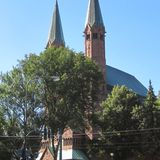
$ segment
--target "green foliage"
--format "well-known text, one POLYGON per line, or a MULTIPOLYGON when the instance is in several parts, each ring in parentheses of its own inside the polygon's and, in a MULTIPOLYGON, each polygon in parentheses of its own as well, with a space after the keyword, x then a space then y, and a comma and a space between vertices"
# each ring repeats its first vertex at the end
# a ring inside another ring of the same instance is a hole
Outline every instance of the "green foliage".
POLYGON ((8 140, 6 141, 6 139, 2 137, 5 135, 5 128, 7 124, 5 121, 4 110, 2 106, 0 106, 0 159, 7 160, 11 158, 11 154, 9 150, 9 147, 8 149, 6 144, 8 141, 8 140))
POLYGON ((160 105, 160 98, 158 98, 156 102, 159 109, 160 105))
POLYGON ((2 135, 4 131, 4 128, 3 128, 5 125, 5 121, 3 108, 0 106, 0 135, 2 135))
POLYGON ((160 117, 160 110, 159 99, 154 94, 152 85, 150 80, 149 87, 147 95, 145 99, 142 99, 142 97, 139 97, 134 93, 123 86, 115 86, 112 91, 112 92, 102 104, 103 110, 103 116, 100 117, 101 121, 102 135, 97 142, 92 146, 98 146, 98 150, 97 147, 95 152, 100 153, 99 151, 103 152, 105 156, 111 154, 109 153, 114 153, 114 159, 122 159, 124 160, 133 157, 138 160, 151 160, 149 159, 158 160, 159 156, 160 146, 159 148, 160 140, 160 125, 159 121, 160 117))
POLYGON ((108 97, 102 104, 103 109, 104 107, 103 113, 105 125, 104 127, 109 131, 114 131, 114 130, 118 131, 125 130, 132 130, 136 128, 137 128, 137 121, 134 119, 132 114, 137 107, 140 106, 140 100, 136 94, 129 90, 124 86, 115 86, 112 91, 112 92, 108 97))
POLYGON ((156 103, 158 104, 156 104, 159 108, 160 106, 160 90, 157 97, 157 99, 156 103))
MULTIPOLYGON (((2 106, 6 109, 6 113, 7 125, 5 125, 6 134, 18 136, 19 135, 24 135, 30 131, 34 128, 40 128, 40 126, 45 125, 50 128, 51 128, 54 135, 58 135, 57 134, 58 129, 62 129, 69 127, 75 130, 82 130, 91 122, 92 118, 91 113, 94 114, 94 113, 99 96, 98 96, 100 85, 102 80, 102 76, 101 72, 96 64, 89 59, 85 57, 81 54, 77 54, 71 50, 66 48, 54 48, 48 49, 43 52, 38 56, 34 54, 31 54, 27 56, 22 60, 19 63, 11 72, 7 73, 2 76, 2 82, 0 86, 1 93, 0 94, 0 101, 2 106), (55 75, 59 80, 55 82, 55 75)), ((20 142, 21 146, 23 144, 20 142)))
POLYGON ((139 97, 134 93, 130 90, 124 86, 115 86, 112 91, 110 95, 108 95, 108 98, 102 103, 103 111, 103 127, 102 129, 104 134, 103 135, 102 143, 105 144, 103 145, 109 144, 105 147, 108 148, 106 151, 108 154, 112 152, 114 155, 115 159, 126 159, 128 156, 133 155, 134 149, 134 145, 128 145, 130 144, 134 144, 134 141, 135 143, 137 138, 138 137, 133 134, 129 134, 126 132, 122 132, 125 131, 138 129, 137 128, 139 124, 138 123, 137 117, 136 119, 134 115, 135 110, 141 106, 141 102, 139 97))
POLYGON ((54 133, 57 132, 57 128, 61 128, 63 129, 67 127, 75 128, 75 127, 79 128, 85 125, 84 123, 88 112, 94 111, 95 103, 98 99, 97 94, 99 90, 99 86, 102 76, 96 64, 89 59, 85 58, 82 54, 76 54, 72 51, 68 49, 64 48, 52 48, 45 51, 38 56, 32 55, 26 58, 21 64, 26 72, 39 79, 41 84, 39 90, 41 102, 47 111, 47 115, 46 119, 49 125, 54 131, 54 133), (54 76, 59 77, 59 81, 54 82, 54 76))
POLYGON ((159 156, 160 146, 159 148, 160 138, 160 121, 159 123, 160 115, 160 109, 157 98, 154 93, 151 81, 149 81, 149 86, 147 95, 145 99, 143 107, 139 110, 139 124, 140 124, 139 128, 142 129, 148 129, 148 131, 144 134, 146 135, 142 137, 141 140, 145 146, 143 144, 142 148, 142 152, 146 160, 147 159, 152 159, 157 160, 159 156))
POLYGON ((160 111, 157 110, 159 110, 156 105, 156 100, 157 100, 153 90, 153 88, 150 80, 149 82, 149 86, 146 98, 144 103, 144 107, 142 111, 143 115, 142 114, 143 118, 142 116, 143 121, 142 124, 143 122, 142 128, 154 128, 159 126, 157 126, 158 124, 158 119, 155 117, 159 115, 156 114, 160 111))
MULTIPOLYGON (((22 146, 23 139, 18 137, 22 137, 28 133, 32 130, 39 128, 40 124, 38 124, 38 122, 40 118, 40 112, 36 112, 40 109, 40 102, 35 95, 35 93, 37 89, 37 85, 34 79, 28 75, 24 72, 22 67, 20 65, 16 65, 18 66, 14 68, 9 72, 7 73, 2 75, 1 79, 0 90, 0 103, 1 109, 2 107, 4 111, 3 113, 5 121, 5 123, 3 126, 4 133, 2 134, 6 137, 3 137, 1 142, 3 143, 4 148, 7 148, 10 154, 10 155, 14 155, 17 148, 21 148, 22 146)), ((30 144, 28 144, 29 148, 30 144)))
POLYGON ((37 124, 34 122, 38 119, 37 111, 40 107, 39 99, 35 96, 35 93, 37 89, 37 85, 35 79, 32 79, 32 77, 28 77, 20 66, 18 66, 8 73, 3 75, 2 78, 2 82, 0 86, 1 90, 1 98, 0 102, 3 107, 5 108, 6 112, 6 117, 9 122, 12 126, 16 127, 15 130, 19 131, 19 135, 23 135, 24 129, 28 132, 34 128, 33 124, 37 124))

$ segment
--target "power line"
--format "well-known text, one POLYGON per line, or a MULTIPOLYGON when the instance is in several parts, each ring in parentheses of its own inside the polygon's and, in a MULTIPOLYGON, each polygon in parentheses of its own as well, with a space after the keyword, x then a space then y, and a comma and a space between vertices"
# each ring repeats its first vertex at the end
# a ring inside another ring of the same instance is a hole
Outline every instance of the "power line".
MULTIPOLYGON (((160 128, 148 128, 148 129, 132 130, 126 130, 116 131, 108 132, 110 131, 106 132, 94 132, 90 134, 94 135, 103 135, 101 134, 105 135, 120 134, 131 133, 131 135, 138 134, 140 134, 144 132, 145 133, 149 133, 151 131, 160 131, 160 128)), ((24 138, 24 136, 14 136, 4 135, 0 135, 0 138, 24 138)), ((89 135, 88 133, 73 133, 73 136, 82 136, 85 135, 83 136, 89 135)), ((27 138, 41 138, 41 136, 37 135, 39 136, 35 135, 31 135, 33 136, 27 136, 27 138)), ((53 137, 57 138, 57 137, 55 134, 53 137)), ((77 137, 73 137, 75 138, 77 137)))

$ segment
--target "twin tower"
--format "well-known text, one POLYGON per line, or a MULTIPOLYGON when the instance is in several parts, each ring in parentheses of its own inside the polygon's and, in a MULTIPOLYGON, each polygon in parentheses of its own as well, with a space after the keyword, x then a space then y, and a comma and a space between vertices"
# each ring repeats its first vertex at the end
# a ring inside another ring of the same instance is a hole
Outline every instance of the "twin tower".
MULTIPOLYGON (((100 7, 99 2, 98 0, 89 0, 89 3, 88 8, 86 21, 84 33, 85 37, 85 56, 90 58, 96 62, 101 68, 104 77, 105 83, 106 81, 106 69, 105 50, 105 27, 104 25, 100 7)), ((58 4, 57 0, 56 1, 51 27, 47 44, 46 48, 49 48, 53 46, 56 47, 65 46, 65 42, 64 39, 62 26, 61 21, 58 4)))

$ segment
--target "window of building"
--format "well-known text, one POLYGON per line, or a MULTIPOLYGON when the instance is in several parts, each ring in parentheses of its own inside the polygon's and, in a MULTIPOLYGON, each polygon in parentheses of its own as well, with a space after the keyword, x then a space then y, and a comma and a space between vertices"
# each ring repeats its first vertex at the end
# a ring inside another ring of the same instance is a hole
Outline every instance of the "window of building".
POLYGON ((92 39, 98 39, 98 34, 97 33, 93 33, 92 37, 94 38, 92 39))
POLYGON ((86 36, 86 40, 90 40, 90 34, 87 34, 86 36))

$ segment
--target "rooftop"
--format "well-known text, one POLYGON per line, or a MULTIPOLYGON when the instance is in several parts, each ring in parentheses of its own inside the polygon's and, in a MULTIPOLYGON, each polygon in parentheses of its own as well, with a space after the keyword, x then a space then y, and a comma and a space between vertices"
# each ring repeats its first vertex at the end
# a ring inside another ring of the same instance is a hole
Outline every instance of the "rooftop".
POLYGON ((111 86, 120 85, 120 86, 124 85, 136 93, 141 96, 144 96, 145 97, 147 93, 147 90, 143 84, 136 79, 137 78, 125 72, 115 68, 107 65, 106 67, 107 83, 107 84, 111 86))

